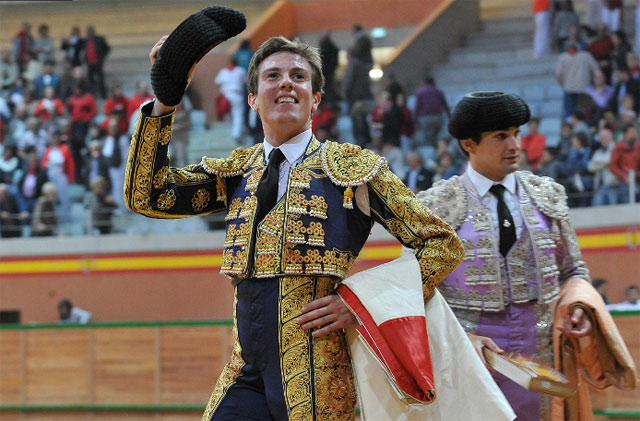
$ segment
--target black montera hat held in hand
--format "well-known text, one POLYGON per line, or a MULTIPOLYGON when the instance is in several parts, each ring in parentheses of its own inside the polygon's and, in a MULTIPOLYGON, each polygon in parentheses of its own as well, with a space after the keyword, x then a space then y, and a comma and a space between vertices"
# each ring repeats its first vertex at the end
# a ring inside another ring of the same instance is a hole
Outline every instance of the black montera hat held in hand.
POLYGON ((236 10, 222 6, 210 6, 188 17, 170 34, 160 49, 151 70, 151 84, 157 99, 165 105, 174 106, 180 102, 186 88, 189 70, 198 61, 212 48, 218 44, 236 35, 246 28, 246 18, 242 13, 236 10))
POLYGON ((503 92, 473 92, 466 95, 456 106, 450 118, 448 126, 449 134, 458 139, 474 138, 482 132, 508 129, 512 127, 517 127, 527 122, 530 117, 530 110, 527 104, 516 94, 503 92))

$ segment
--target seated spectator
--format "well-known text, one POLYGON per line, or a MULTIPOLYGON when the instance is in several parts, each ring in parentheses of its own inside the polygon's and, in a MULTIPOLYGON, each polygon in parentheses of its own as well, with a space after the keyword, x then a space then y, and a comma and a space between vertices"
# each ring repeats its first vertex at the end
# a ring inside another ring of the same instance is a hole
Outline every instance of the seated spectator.
POLYGON ((640 310, 640 304, 638 286, 632 285, 627 287, 625 291, 625 301, 620 303, 612 304, 608 305, 607 309, 611 311, 635 311, 640 310))
POLYGON ((54 96, 60 96, 60 87, 61 81, 59 76, 55 72, 55 63, 52 59, 45 62, 45 63, 41 74, 36 77, 34 81, 34 85, 35 99, 40 99, 44 97, 44 89, 49 86, 54 87, 54 96))
POLYGON ((452 156, 449 152, 445 152, 438 158, 438 166, 436 170, 436 173, 433 178, 433 182, 441 180, 447 180, 453 176, 458 174, 458 169, 454 165, 452 156))
POLYGON ((629 70, 627 66, 627 54, 632 51, 632 46, 628 43, 626 34, 623 30, 618 30, 612 33, 611 38, 614 47, 612 52, 613 68, 616 69, 625 69, 629 70))
POLYGON ((623 126, 631 124, 635 124, 637 121, 637 114, 631 109, 624 109, 624 110, 620 112, 619 118, 619 122, 621 126, 623 126))
POLYGON ((46 172, 40 166, 36 153, 34 152, 26 154, 26 169, 21 174, 17 183, 17 196, 20 206, 21 211, 30 215, 33 213, 36 200, 42 193, 42 187, 48 180, 46 172))
POLYGON ((62 299, 58 305, 58 309, 61 323, 70 323, 85 324, 91 321, 92 315, 91 313, 78 307, 73 306, 73 304, 67 299, 62 299))
POLYGON ((116 200, 109 194, 107 181, 102 176, 97 176, 90 181, 90 191, 86 199, 86 208, 88 209, 90 219, 88 225, 90 234, 108 234, 112 232, 113 228, 112 218, 114 209, 117 208, 116 200))
POLYGON ((18 66, 15 62, 11 51, 7 49, 2 51, 2 57, 0 63, 0 95, 7 97, 14 87, 15 82, 21 74, 18 66))
POLYGON ((592 281, 593 286, 598 292, 602 298, 605 304, 608 305, 609 301, 606 294, 607 282, 605 279, 601 278, 597 278, 592 281))
POLYGON ((591 131, 586 121, 585 114, 581 111, 575 111, 570 114, 569 121, 572 126, 572 133, 574 136, 578 133, 584 133, 589 140, 591 136, 591 131))
POLYGON ((640 78, 640 59, 637 53, 631 51, 627 53, 626 60, 626 67, 629 72, 630 78, 637 80, 640 78))
POLYGON ((561 128, 560 139, 558 145, 558 150, 556 154, 557 158, 561 161, 566 161, 570 152, 572 147, 573 130, 573 126, 570 122, 566 121, 562 123, 561 128))
POLYGON ((617 203, 629 203, 629 193, 628 186, 630 182, 629 175, 631 170, 635 171, 637 178, 640 167, 640 143, 635 125, 629 124, 623 127, 623 139, 615 145, 611 154, 611 159, 610 168, 612 173, 616 176, 620 183, 618 189, 617 203))
POLYGON ((610 170, 611 154, 615 146, 613 139, 613 133, 609 130, 604 128, 599 131, 598 136, 600 145, 589 161, 587 168, 594 176, 593 180, 594 194, 592 201, 592 206, 600 206, 617 204, 617 198, 619 181, 616 176, 610 170))
POLYGON ((529 120, 528 127, 528 134, 522 137, 521 144, 521 150, 526 153, 527 163, 530 166, 531 170, 535 172, 540 162, 546 143, 546 137, 539 132, 539 125, 540 119, 537 117, 533 117, 529 120))
POLYGON ((19 155, 22 155, 27 148, 32 147, 36 150, 38 157, 42 157, 47 147, 49 141, 46 131, 42 128, 40 119, 36 117, 30 117, 27 121, 27 129, 17 141, 18 151, 19 155))
POLYGON ((415 193, 428 189, 432 184, 433 174, 428 169, 424 167, 422 157, 418 152, 414 151, 409 154, 407 159, 408 163, 408 171, 404 181, 405 185, 411 189, 415 193))
POLYGON ((537 175, 551 177, 559 183, 564 185, 566 184, 565 175, 565 170, 561 160, 557 158, 557 152, 555 149, 545 148, 541 159, 540 164, 535 172, 537 175))
POLYGON ((630 79, 629 72, 625 69, 616 69, 615 74, 616 83, 614 86, 614 92, 610 101, 609 106, 617 116, 623 109, 622 100, 625 95, 630 95, 633 101, 633 111, 637 114, 640 109, 639 107, 640 101, 640 80, 630 79))
POLYGON ((64 115, 64 106, 61 100, 55 96, 55 90, 53 86, 46 86, 44 89, 44 96, 37 103, 34 113, 34 117, 39 117, 45 126, 49 124, 54 123, 53 119, 64 115))
POLYGON ((26 64, 26 68, 22 74, 22 77, 27 81, 27 85, 31 87, 35 86, 35 81, 43 72, 44 67, 42 62, 39 61, 35 52, 28 52, 28 60, 26 64))
POLYGON ((111 119, 117 120, 120 133, 124 134, 128 132, 129 122, 127 112, 129 101, 129 99, 123 94, 122 85, 116 82, 112 88, 112 96, 106 99, 103 114, 108 117, 102 124, 101 127, 106 130, 111 119))
POLYGON ((27 90, 27 81, 22 77, 18 77, 15 81, 13 85, 13 89, 10 90, 9 97, 9 105, 15 107, 19 105, 26 105, 25 95, 26 95, 25 91, 27 90))
POLYGON ((46 182, 42 188, 42 195, 37 200, 34 207, 34 211, 32 216, 31 229, 31 235, 36 237, 45 236, 51 236, 55 235, 58 229, 58 221, 56 207, 57 195, 58 197, 56 186, 51 182, 46 182))
POLYGON ((587 167, 591 153, 588 136, 582 132, 577 132, 572 139, 572 149, 566 163, 567 172, 570 180, 569 193, 569 206, 587 206, 589 203, 588 196, 592 188, 592 176, 587 171, 587 167))
POLYGON ((594 74, 593 82, 594 83, 587 88, 586 93, 592 99, 594 107, 590 111, 592 121, 598 122, 602 116, 603 113, 607 108, 614 94, 614 88, 611 86, 606 84, 605 76, 603 72, 599 71, 594 74))
POLYGON ((24 134, 27 130, 27 119, 28 117, 27 108, 24 104, 20 104, 15 106, 13 116, 9 122, 7 129, 7 134, 8 142, 18 145, 18 141, 24 134))
POLYGON ((25 215, 20 212, 18 202, 15 196, 9 190, 8 185, 0 182, 0 237, 5 238, 19 237, 22 235, 21 220, 25 215))
POLYGON ((90 180, 94 179, 95 177, 100 176, 104 178, 107 184, 107 193, 111 190, 112 183, 111 182, 109 170, 111 167, 111 160, 103 155, 103 146, 100 140, 95 139, 90 141, 87 147, 86 155, 83 157, 84 161, 83 167, 82 182, 89 190, 90 188, 90 180))
POLYGON ((621 127, 615 115, 612 110, 606 110, 603 114, 598 126, 599 130, 605 128, 611 130, 613 134, 614 140, 615 142, 621 135, 620 131, 621 127))
POLYGON ((20 167, 20 159, 17 155, 17 146, 10 144, 5 145, 2 157, 0 157, 0 183, 4 183, 10 186, 14 184, 16 175, 20 167))

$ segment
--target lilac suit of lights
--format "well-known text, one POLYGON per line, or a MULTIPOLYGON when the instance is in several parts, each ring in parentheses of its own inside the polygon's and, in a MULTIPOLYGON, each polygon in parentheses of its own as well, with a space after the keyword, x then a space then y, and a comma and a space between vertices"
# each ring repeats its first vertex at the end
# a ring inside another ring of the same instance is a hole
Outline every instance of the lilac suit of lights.
MULTIPOLYGON (((519 207, 523 223, 518 239, 505 258, 500 254, 498 228, 493 226, 490 211, 482 201, 467 174, 437 183, 429 190, 418 194, 419 199, 454 228, 465 246, 464 261, 444 281, 439 288, 465 330, 478 335, 490 337, 505 351, 537 356, 551 365, 553 361, 551 335, 552 309, 550 305, 558 296, 560 287, 564 281, 572 277, 589 278, 588 270, 582 259, 575 233, 569 221, 564 189, 551 179, 520 171, 516 173, 519 207)), ((530 392, 495 372, 494 378, 518 415, 518 420, 534 420, 547 419, 550 414, 550 400, 535 392, 530 392)))

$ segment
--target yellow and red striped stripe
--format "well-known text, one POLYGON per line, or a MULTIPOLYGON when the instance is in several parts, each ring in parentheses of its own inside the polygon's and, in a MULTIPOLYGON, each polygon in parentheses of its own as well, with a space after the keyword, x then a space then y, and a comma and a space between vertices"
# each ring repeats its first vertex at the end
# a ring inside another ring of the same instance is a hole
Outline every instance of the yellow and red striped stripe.
MULTIPOLYGON (((222 263, 222 251, 213 249, 201 251, 146 252, 136 253, 119 253, 84 255, 70 255, 3 258, 0 262, 0 278, 5 277, 81 273, 124 272, 146 272, 174 270, 219 270, 222 263)), ((578 241, 583 253, 604 252, 640 252, 640 226, 578 230, 578 241)), ((401 246, 395 241, 369 242, 361 252, 358 260, 367 263, 381 263, 399 257, 401 253, 401 246)))

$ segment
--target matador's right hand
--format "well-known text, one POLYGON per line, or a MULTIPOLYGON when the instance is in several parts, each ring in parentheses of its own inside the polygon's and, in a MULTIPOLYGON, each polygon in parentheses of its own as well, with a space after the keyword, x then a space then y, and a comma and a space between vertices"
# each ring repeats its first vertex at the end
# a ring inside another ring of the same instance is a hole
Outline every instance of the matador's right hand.
POLYGON ((179 103, 191 79, 195 65, 207 52, 222 42, 240 33, 246 26, 246 18, 242 13, 233 9, 221 6, 210 6, 188 17, 167 37, 163 37, 154 47, 149 56, 152 63, 151 76, 151 84, 157 100, 163 104, 172 107, 179 103))

